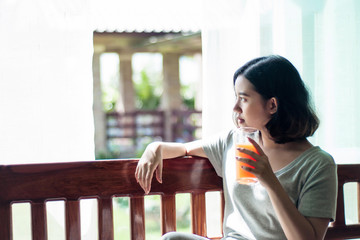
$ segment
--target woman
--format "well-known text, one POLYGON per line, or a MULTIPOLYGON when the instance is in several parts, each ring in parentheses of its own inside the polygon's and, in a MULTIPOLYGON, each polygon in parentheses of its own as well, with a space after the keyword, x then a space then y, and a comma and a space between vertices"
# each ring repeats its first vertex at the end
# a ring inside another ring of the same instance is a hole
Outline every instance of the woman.
MULTIPOLYGON (((247 63, 236 71, 234 75, 234 87, 236 98, 234 109, 234 121, 238 127, 250 127, 257 128, 261 134, 259 144, 251 140, 259 154, 243 149, 236 149, 253 157, 256 161, 245 158, 240 158, 236 160, 249 164, 254 168, 244 167, 244 170, 251 172, 258 178, 258 183, 253 185, 245 185, 237 184, 233 171, 235 151, 232 140, 233 130, 213 139, 192 142, 184 144, 176 143, 164 143, 156 142, 149 145, 146 149, 138 164, 135 175, 139 183, 147 194, 150 190, 151 179, 156 170, 157 181, 162 182, 162 159, 188 155, 194 155, 209 158, 217 173, 223 179, 225 202, 225 209, 223 229, 224 239, 323 239, 330 221, 335 218, 335 213, 337 190, 336 164, 330 155, 308 141, 307 137, 312 136, 318 127, 319 121, 310 104, 309 94, 295 67, 285 58, 278 56, 269 56, 255 59, 247 63)), ((162 239, 206 239, 192 234, 170 233, 164 235, 162 239)))

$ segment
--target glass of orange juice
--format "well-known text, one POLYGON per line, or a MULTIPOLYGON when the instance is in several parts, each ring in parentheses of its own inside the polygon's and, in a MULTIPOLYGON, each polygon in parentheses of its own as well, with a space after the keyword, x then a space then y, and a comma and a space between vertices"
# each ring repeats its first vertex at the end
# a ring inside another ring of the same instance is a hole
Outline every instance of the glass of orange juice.
MULTIPOLYGON (((235 155, 235 156, 243 158, 248 158, 255 161, 252 157, 237 150, 237 148, 244 148, 252 151, 256 153, 258 153, 253 145, 249 142, 248 138, 254 139, 258 144, 259 140, 259 130, 249 127, 241 127, 237 129, 236 129, 234 133, 235 155)), ((250 184, 255 183, 258 181, 256 177, 251 173, 244 170, 241 166, 244 166, 251 167, 251 166, 238 160, 236 160, 236 179, 239 184, 250 184)))

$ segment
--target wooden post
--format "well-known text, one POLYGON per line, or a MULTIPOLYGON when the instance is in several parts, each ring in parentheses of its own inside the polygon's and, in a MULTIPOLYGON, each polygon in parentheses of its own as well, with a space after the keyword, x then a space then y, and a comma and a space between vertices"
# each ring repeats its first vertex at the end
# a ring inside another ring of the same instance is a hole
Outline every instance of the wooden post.
POLYGON ((101 53, 95 52, 93 56, 93 107, 95 134, 94 139, 95 137, 95 151, 96 155, 102 152, 107 151, 107 146, 106 141, 107 143, 106 130, 106 117, 105 113, 103 109, 102 96, 101 84, 100 71, 100 59, 101 53))
POLYGON ((117 103, 117 107, 116 107, 118 112, 130 112, 134 111, 135 107, 135 91, 133 83, 132 74, 132 54, 128 53, 130 54, 119 53, 119 77, 120 75, 119 82, 119 87, 120 95, 117 103))
POLYGON ((163 77, 164 75, 163 84, 163 92, 161 100, 161 107, 165 112, 166 121, 165 122, 165 141, 173 141, 172 126, 171 115, 172 117, 171 111, 180 109, 182 105, 182 101, 180 93, 180 88, 179 65, 179 54, 173 53, 163 53, 163 77))

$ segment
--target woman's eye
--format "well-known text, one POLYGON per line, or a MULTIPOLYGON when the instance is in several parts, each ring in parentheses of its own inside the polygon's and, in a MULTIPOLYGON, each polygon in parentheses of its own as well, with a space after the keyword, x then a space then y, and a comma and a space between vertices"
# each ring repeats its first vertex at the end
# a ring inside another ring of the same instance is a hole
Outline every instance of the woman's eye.
POLYGON ((239 96, 240 97, 238 97, 235 99, 240 102, 244 102, 247 100, 244 98, 239 96))

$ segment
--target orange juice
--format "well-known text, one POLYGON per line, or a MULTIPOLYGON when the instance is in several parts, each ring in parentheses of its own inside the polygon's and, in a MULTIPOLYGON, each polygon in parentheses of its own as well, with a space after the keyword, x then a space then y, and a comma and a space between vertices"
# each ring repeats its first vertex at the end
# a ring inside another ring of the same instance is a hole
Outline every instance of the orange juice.
MULTIPOLYGON (((236 160, 236 179, 238 183, 243 184, 247 184, 257 182, 257 180, 256 176, 251 173, 246 171, 241 168, 241 166, 245 166, 253 168, 253 167, 248 164, 244 163, 240 161, 236 160)), ((236 144, 235 147, 236 147, 235 151, 235 155, 238 157, 251 159, 255 161, 255 159, 254 159, 248 155, 243 153, 236 149, 238 148, 242 148, 250 150, 256 153, 257 153, 256 149, 255 148, 252 144, 236 144)))

